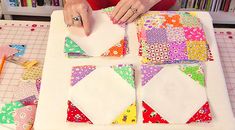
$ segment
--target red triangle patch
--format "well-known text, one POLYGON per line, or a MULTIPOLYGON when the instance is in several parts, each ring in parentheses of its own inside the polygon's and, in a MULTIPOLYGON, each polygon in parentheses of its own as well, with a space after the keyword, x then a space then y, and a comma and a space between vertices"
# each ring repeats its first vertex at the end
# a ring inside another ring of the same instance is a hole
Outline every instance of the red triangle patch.
POLYGON ((210 110, 209 103, 207 102, 193 115, 194 116, 190 118, 188 122, 187 120, 187 124, 195 122, 210 122, 212 119, 210 110))
POLYGON ((157 113, 149 106, 143 101, 142 100, 142 105, 144 109, 142 113, 143 115, 143 123, 162 123, 169 124, 167 123, 169 122, 164 119, 157 113))
POLYGON ((67 116, 67 121, 72 122, 86 123, 93 124, 76 106, 73 105, 71 101, 68 101, 68 105, 67 116))

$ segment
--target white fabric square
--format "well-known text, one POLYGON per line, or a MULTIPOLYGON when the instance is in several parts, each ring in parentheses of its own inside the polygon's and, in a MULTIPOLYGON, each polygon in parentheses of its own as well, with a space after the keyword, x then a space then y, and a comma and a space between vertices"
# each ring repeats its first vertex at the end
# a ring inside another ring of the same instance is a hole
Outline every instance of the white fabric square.
POLYGON ((110 48, 121 41, 123 39, 124 39, 125 32, 125 28, 124 28, 117 24, 113 24, 109 17, 106 13, 101 10, 99 11, 93 11, 92 14, 92 19, 93 17, 92 24, 92 33, 88 36, 87 37, 84 33, 84 28, 70 27, 70 32, 68 36, 74 41, 85 51, 86 55, 91 56, 100 56, 110 48))
POLYGON ((143 101, 150 106, 163 118, 170 123, 183 124, 187 123, 188 120, 207 102, 207 98, 206 94, 205 87, 201 85, 179 69, 181 68, 177 65, 169 65, 171 66, 166 66, 164 67, 154 76, 145 84, 143 86, 143 101))

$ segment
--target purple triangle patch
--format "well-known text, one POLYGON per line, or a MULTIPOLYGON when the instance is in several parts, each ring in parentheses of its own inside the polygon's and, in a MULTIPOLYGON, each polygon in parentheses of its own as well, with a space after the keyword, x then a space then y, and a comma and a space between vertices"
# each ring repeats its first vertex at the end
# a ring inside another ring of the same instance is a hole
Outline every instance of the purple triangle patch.
POLYGON ((155 76, 163 67, 158 66, 146 65, 142 65, 141 68, 141 72, 142 78, 141 76, 142 82, 142 86, 143 86, 155 76))
POLYGON ((89 74, 94 70, 97 68, 95 66, 87 65, 85 66, 77 66, 72 68, 72 73, 71 82, 71 86, 73 86, 78 82, 88 75, 89 74))

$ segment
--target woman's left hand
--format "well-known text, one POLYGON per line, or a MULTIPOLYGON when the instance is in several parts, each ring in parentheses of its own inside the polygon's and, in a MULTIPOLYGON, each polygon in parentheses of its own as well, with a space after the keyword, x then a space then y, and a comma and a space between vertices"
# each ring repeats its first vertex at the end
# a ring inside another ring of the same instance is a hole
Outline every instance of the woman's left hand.
POLYGON ((127 23, 133 22, 138 16, 146 12, 147 11, 157 3, 161 1, 162 0, 120 0, 118 4, 115 7, 112 13, 112 17, 111 17, 114 24, 118 24, 127 23))

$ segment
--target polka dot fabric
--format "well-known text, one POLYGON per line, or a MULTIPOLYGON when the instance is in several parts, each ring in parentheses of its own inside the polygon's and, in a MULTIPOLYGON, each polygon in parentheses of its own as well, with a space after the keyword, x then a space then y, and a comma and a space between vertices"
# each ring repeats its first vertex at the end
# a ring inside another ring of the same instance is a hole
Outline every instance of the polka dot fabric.
POLYGON ((19 100, 19 102, 21 102, 24 106, 33 105, 37 105, 37 99, 35 95, 31 96, 30 96, 26 98, 19 100))
POLYGON ((157 113, 149 106, 143 101, 142 103, 143 109, 143 113, 142 111, 143 117, 143 123, 163 123, 168 124, 168 122, 164 119, 157 113))
POLYGON ((14 111, 18 109, 23 107, 23 104, 21 102, 17 101, 14 102, 13 102, 6 104, 0 104, 0 124, 14 124, 14 111))
POLYGON ((202 122, 210 122, 212 119, 210 110, 209 103, 207 102, 194 114, 195 115, 191 118, 190 119, 187 123, 187 124, 191 123, 202 122))
POLYGON ((30 129, 34 126, 33 125, 35 118, 36 109, 36 105, 30 105, 26 106, 22 108, 20 108, 16 110, 14 115, 14 119, 16 126, 16 130, 32 130, 30 129))
POLYGON ((111 123, 113 124, 135 124, 136 122, 136 104, 131 104, 122 114, 115 119, 116 120, 111 123))
POLYGON ((181 66, 180 69, 182 71, 187 75, 193 79, 194 80, 198 82, 201 86, 205 87, 205 75, 201 67, 199 66, 181 66))
POLYGON ((142 65, 141 68, 142 78, 141 76, 142 82, 142 86, 143 86, 155 76, 162 68, 163 67, 154 66, 142 65))
POLYGON ((125 50, 127 42, 126 40, 122 40, 114 46, 109 49, 109 50, 102 54, 102 56, 108 56, 121 57, 125 55, 126 53, 126 48, 125 50))
POLYGON ((95 70, 96 67, 95 66, 85 65, 87 66, 83 66, 73 67, 72 70, 71 85, 72 86, 73 86, 78 82, 88 75, 89 74, 94 70, 95 70))
POLYGON ((133 88, 135 84, 134 83, 134 71, 132 67, 130 66, 114 66, 113 68, 115 72, 116 72, 125 80, 126 80, 133 88))
POLYGON ((209 45, 207 44, 206 37, 199 19, 194 15, 190 13, 186 12, 178 12, 157 11, 153 12, 149 12, 145 14, 138 20, 137 20, 138 40, 140 44, 139 51, 139 55, 142 56, 142 63, 153 64, 161 64, 184 63, 193 63, 201 61, 206 61, 211 59, 212 55, 207 54, 209 50, 207 49, 209 45), (167 49, 160 49, 159 46, 165 47, 167 49))
POLYGON ((42 67, 40 66, 34 66, 30 68, 28 68, 26 69, 22 76, 22 79, 25 80, 36 80, 40 78, 42 74, 42 67))
POLYGON ((67 116, 67 121, 72 122, 76 122, 85 123, 94 124, 78 109, 77 107, 73 105, 71 101, 68 101, 68 105, 67 116))
POLYGON ((193 60, 206 61, 207 59, 207 53, 208 51, 206 46, 206 42, 204 41, 187 41, 186 43, 187 45, 188 59, 193 60))
POLYGON ((146 31, 147 43, 152 44, 159 43, 163 43, 167 41, 167 39, 166 30, 161 28, 151 28, 153 29, 149 30, 146 31))
POLYGON ((66 37, 65 40, 64 52, 67 53, 77 53, 81 55, 83 55, 85 53, 72 39, 68 37, 66 37))
POLYGON ((146 52, 147 50, 147 59, 151 61, 151 63, 157 64, 159 63, 163 64, 167 61, 169 61, 169 44, 163 43, 164 44, 158 43, 154 45, 150 45, 148 46, 146 52))
POLYGON ((170 52, 169 50, 170 60, 173 61, 178 61, 182 60, 186 61, 188 59, 187 55, 188 55, 187 51, 186 44, 185 42, 172 42, 169 44, 170 52))

